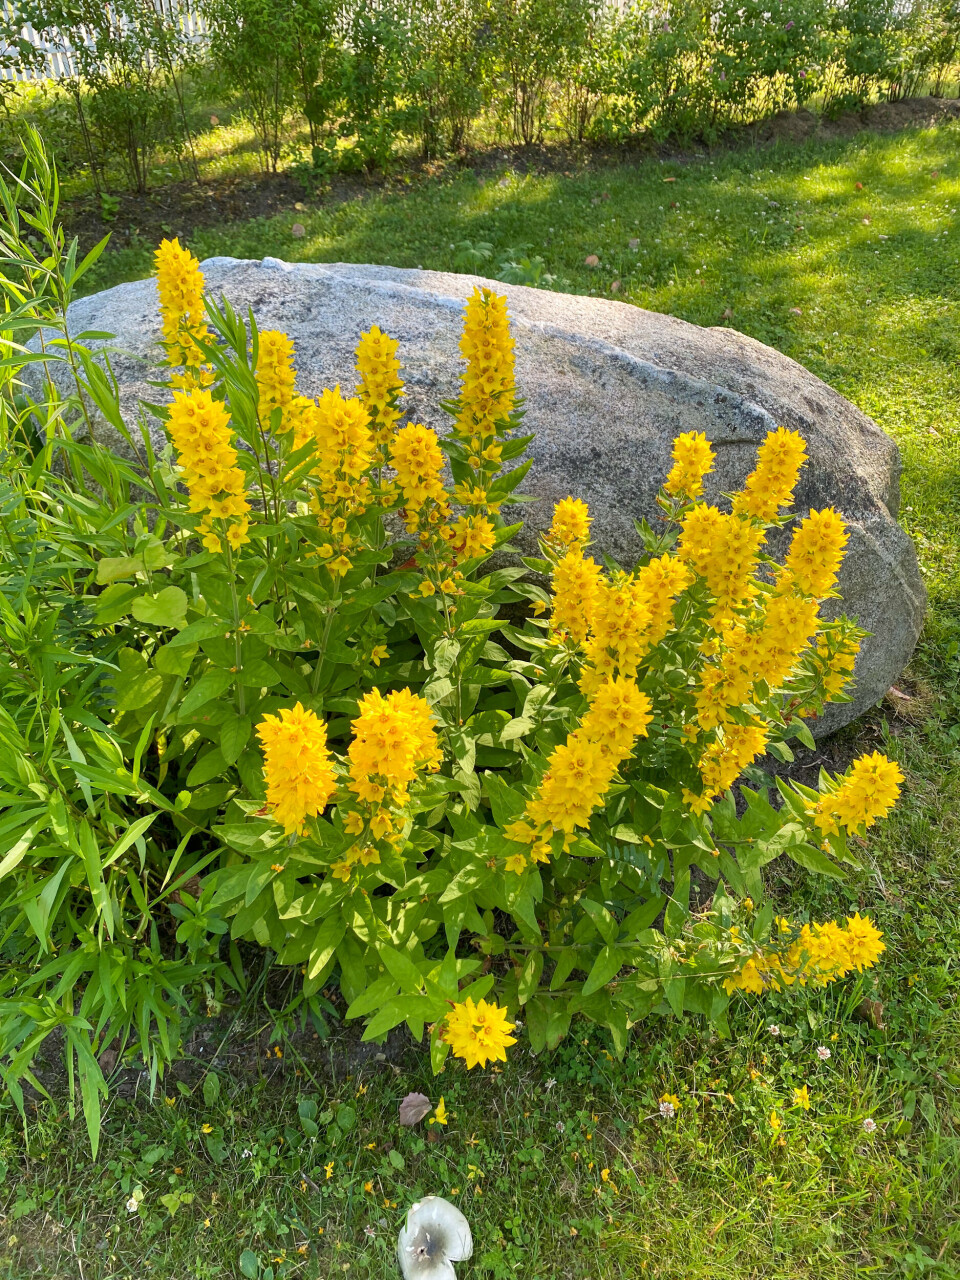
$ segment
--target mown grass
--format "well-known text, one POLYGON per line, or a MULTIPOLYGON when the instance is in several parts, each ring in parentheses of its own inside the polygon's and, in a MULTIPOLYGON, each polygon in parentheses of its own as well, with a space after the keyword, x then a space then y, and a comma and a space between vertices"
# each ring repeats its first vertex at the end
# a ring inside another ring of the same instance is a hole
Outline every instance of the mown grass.
MULTIPOLYGON (((520 1044, 504 1071, 468 1074, 455 1065, 434 1081, 416 1050, 386 1050, 384 1060, 348 1067, 341 1042, 295 1038, 274 1048, 234 1032, 231 1057, 210 1062, 214 1041, 158 1099, 113 1097, 105 1116, 100 1160, 91 1163, 82 1126, 67 1119, 63 1103, 41 1103, 24 1136, 11 1108, 0 1108, 0 1274, 9 1277, 210 1277, 250 1275, 375 1278, 396 1273, 392 1247, 404 1210, 420 1194, 439 1192, 460 1203, 474 1227, 476 1255, 459 1275, 530 1280, 755 1277, 960 1277, 960 981, 958 694, 960 495, 960 128, 786 151, 757 151, 528 177, 507 172, 483 185, 466 173, 342 205, 198 234, 195 252, 457 268, 463 240, 491 243, 490 272, 505 258, 538 255, 566 289, 617 297, 704 324, 728 323, 792 355, 855 401, 899 441, 904 459, 902 518, 915 539, 931 600, 930 620, 900 697, 848 734, 897 755, 908 777, 899 811, 867 844, 868 873, 841 886, 785 877, 777 887, 789 909, 817 915, 868 909, 885 931, 889 947, 873 983, 744 1001, 732 1019, 733 1039, 721 1042, 702 1027, 655 1020, 639 1029, 625 1063, 612 1060, 603 1036, 584 1028, 553 1055, 533 1060, 520 1044), (450 1124, 399 1128, 397 1104, 413 1088, 446 1100, 450 1124), (661 1118, 656 1103, 665 1091, 680 1097, 677 1119, 661 1118), (794 1088, 808 1084, 811 1109, 793 1104, 794 1088)), ((103 260, 100 285, 146 273, 148 256, 127 250, 103 260)))

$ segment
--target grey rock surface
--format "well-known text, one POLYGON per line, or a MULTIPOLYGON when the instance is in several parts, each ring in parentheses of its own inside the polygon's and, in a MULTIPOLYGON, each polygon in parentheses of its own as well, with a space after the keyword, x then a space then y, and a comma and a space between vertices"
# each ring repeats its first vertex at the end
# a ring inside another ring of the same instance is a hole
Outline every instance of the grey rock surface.
MULTIPOLYGON (((437 406, 457 391, 462 304, 477 283, 507 295, 516 339, 517 381, 527 404, 525 426, 534 431, 533 466, 523 490, 541 500, 524 508, 523 549, 533 551, 558 499, 572 493, 591 504, 595 544, 625 564, 633 563, 639 546, 633 519, 656 516, 654 496, 668 470, 672 441, 682 430, 701 429, 712 442, 719 461, 707 487, 710 498, 739 487, 754 463, 756 446, 778 424, 801 431, 810 453, 797 493, 797 511, 834 505, 850 524, 851 540, 840 578, 841 609, 872 633, 857 660, 855 702, 832 707, 813 728, 820 735, 847 723, 880 699, 906 665, 920 632, 926 602, 913 544, 897 524, 899 457, 895 443, 857 408, 791 359, 729 328, 706 329, 620 302, 555 293, 462 275, 355 264, 306 264, 214 258, 202 264, 209 291, 227 297, 241 315, 251 308, 260 327, 284 329, 294 340, 300 389, 311 396, 339 382, 346 393, 355 385, 354 350, 361 333, 375 323, 400 342, 407 418, 444 430, 449 422, 437 406)), ((140 397, 155 401, 158 391, 149 384, 161 359, 156 289, 150 279, 116 287, 72 304, 70 329, 116 333, 111 362, 120 382, 125 418, 132 424, 140 397)), ((121 438, 105 430, 104 438, 125 453, 121 438)))

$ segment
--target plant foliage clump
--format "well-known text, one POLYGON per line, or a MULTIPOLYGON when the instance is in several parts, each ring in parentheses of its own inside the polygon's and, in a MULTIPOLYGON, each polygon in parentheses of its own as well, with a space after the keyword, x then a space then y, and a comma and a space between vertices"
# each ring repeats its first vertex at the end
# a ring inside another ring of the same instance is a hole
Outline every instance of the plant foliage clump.
POLYGON ((359 340, 354 394, 328 389, 315 401, 298 392, 291 341, 205 296, 199 264, 173 240, 157 250, 157 275, 169 388, 163 403, 144 405, 136 432, 124 423, 112 374, 68 329, 64 305, 83 270, 55 223, 56 180, 35 137, 17 191, 4 187, 6 331, 15 356, 3 369, 0 792, 0 1071, 18 1103, 43 1041, 59 1031, 95 1136, 103 1082, 96 1055, 109 1044, 138 1051, 156 1080, 176 1052, 184 1010, 215 1010, 247 981, 258 948, 291 972, 286 1015, 329 1013, 331 987, 372 1039, 404 1023, 440 1067, 451 1048, 471 1065, 504 1056, 519 1009, 533 1051, 558 1044, 578 1014, 607 1028, 618 1053, 642 1017, 697 1015, 723 1030, 736 993, 826 982, 873 965, 884 947, 871 921, 787 922, 764 897, 763 867, 779 856, 826 877, 857 861, 849 842, 892 809, 902 780, 898 766, 873 753, 813 790, 781 779, 731 788, 766 753, 790 759, 789 739, 812 743, 805 719, 845 696, 861 634, 849 619, 823 620, 819 604, 833 595, 848 533, 838 512, 788 513, 806 444, 791 430, 769 433, 741 490, 713 506, 703 496, 714 453, 702 433, 680 435, 659 498, 659 528, 638 524, 644 552, 628 569, 591 556, 589 509, 573 496, 558 503, 538 558, 510 558, 527 448, 506 299, 477 289, 465 306, 460 387, 445 436, 404 420, 401 351, 376 327, 359 340), (129 461, 99 445, 89 405, 128 441, 129 461), (770 529, 794 530, 782 565, 765 550, 770 529), (169 443, 156 453, 147 415, 164 424, 169 443), (46 241, 42 259, 19 229, 24 223, 46 241), (36 351, 15 341, 47 325, 36 351))

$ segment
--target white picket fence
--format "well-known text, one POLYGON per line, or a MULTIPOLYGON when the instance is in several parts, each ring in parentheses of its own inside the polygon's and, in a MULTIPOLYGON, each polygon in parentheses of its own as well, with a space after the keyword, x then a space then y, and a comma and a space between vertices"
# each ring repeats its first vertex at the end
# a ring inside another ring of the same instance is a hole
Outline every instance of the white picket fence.
MULTIPOLYGON (((23 65, 22 61, 8 57, 9 47, 4 48, 0 43, 0 80, 33 80, 56 79, 77 75, 75 47, 65 35, 54 29, 38 34, 28 22, 20 27, 20 36, 43 54, 43 61, 38 67, 23 65)), ((202 17, 176 0, 148 0, 172 23, 179 24, 187 40, 200 42, 206 39, 207 27, 202 17)), ((4 12, 8 22, 16 22, 16 0, 2 0, 4 12)))

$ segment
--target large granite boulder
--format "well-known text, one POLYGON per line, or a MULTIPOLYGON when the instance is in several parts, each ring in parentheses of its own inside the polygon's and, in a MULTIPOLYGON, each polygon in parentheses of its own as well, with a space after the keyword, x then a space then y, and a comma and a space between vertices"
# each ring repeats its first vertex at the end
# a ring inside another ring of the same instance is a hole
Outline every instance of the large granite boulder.
MULTIPOLYGON (((623 303, 512 286, 463 275, 355 264, 292 264, 214 258, 202 265, 212 295, 224 294, 241 315, 251 308, 260 327, 284 329, 294 340, 301 387, 310 396, 335 383, 354 387, 354 349, 361 333, 375 323, 400 341, 408 418, 443 429, 448 423, 437 405, 457 392, 462 304, 477 283, 507 294, 515 332, 518 382, 526 401, 526 426, 536 433, 525 491, 542 500, 523 508, 527 524, 520 542, 530 551, 550 520, 554 501, 571 493, 591 504, 596 544, 622 562, 631 563, 639 549, 633 519, 655 516, 654 496, 668 469, 672 441, 682 430, 704 430, 717 452, 718 465, 708 484, 708 497, 738 488, 754 463, 756 446, 778 424, 801 431, 810 455, 797 494, 797 510, 833 505, 843 513, 852 533, 840 580, 843 610, 871 632, 858 661, 855 702, 834 707, 814 728, 821 734, 848 722, 882 698, 908 661, 921 629, 925 596, 912 543, 897 523, 899 463, 897 447, 869 417, 789 358, 728 328, 707 329, 623 303)), ((136 415, 138 398, 154 399, 159 327, 155 285, 149 280, 117 286, 72 304, 71 329, 116 333, 113 358, 128 422, 136 415)))

